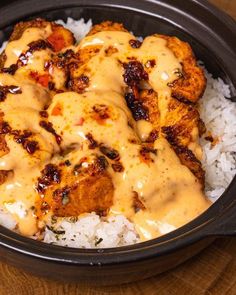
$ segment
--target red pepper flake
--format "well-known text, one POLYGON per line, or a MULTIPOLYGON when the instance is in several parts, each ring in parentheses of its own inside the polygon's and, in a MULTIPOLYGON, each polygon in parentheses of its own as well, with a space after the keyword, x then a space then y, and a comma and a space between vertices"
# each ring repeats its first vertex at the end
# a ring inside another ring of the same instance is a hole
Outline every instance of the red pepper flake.
POLYGON ((149 147, 148 146, 144 146, 142 147, 141 148, 139 154, 140 161, 145 163, 148 164, 152 162, 154 162, 154 161, 151 157, 150 153, 155 154, 153 155, 157 155, 157 150, 149 147))
POLYGON ((103 125, 107 122, 105 121, 110 118, 110 111, 108 106, 101 104, 97 104, 93 106, 93 112, 91 117, 95 120, 96 120, 99 125, 103 125))
POLYGON ((137 48, 135 49, 140 48, 141 44, 142 46, 142 42, 140 42, 140 41, 135 39, 131 39, 129 42, 129 44, 130 44, 132 48, 137 48))
POLYGON ((61 116, 62 114, 62 108, 61 104, 57 103, 52 110, 51 115, 54 116, 61 116))
POLYGON ((48 87, 48 86, 50 79, 50 75, 48 74, 44 74, 40 75, 38 72, 34 71, 30 72, 30 77, 34 79, 36 82, 40 84, 44 87, 48 87))
POLYGON ((85 120, 82 116, 81 118, 78 119, 78 121, 76 121, 75 126, 82 126, 85 120))
POLYGON ((57 52, 61 50, 66 46, 66 42, 64 37, 62 33, 60 31, 56 31, 52 33, 47 39, 47 40, 53 48, 55 52, 56 51, 57 52))

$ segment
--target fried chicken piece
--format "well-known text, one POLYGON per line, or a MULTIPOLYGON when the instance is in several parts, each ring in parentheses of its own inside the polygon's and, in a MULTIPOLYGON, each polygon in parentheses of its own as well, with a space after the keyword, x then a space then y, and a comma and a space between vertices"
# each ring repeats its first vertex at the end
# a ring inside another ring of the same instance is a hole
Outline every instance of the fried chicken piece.
POLYGON ((111 177, 106 170, 108 164, 104 156, 96 156, 92 163, 87 164, 89 160, 85 157, 81 158, 78 165, 68 167, 67 165, 56 166, 49 163, 42 172, 41 178, 39 178, 37 188, 41 196, 41 197, 37 205, 37 215, 39 216, 44 213, 45 210, 50 210, 56 216, 64 217, 69 216, 77 216, 83 213, 95 212, 104 216, 112 205, 114 188, 111 177), (82 164, 86 162, 86 166, 82 164))
POLYGON ((190 150, 191 143, 196 144, 198 137, 198 130, 202 123, 197 110, 194 106, 188 105, 174 98, 170 98, 167 107, 165 104, 164 108, 161 108, 161 104, 158 104, 158 95, 152 90, 141 90, 139 98, 143 103, 146 108, 148 108, 149 114, 149 121, 154 125, 154 130, 158 130, 158 133, 164 135, 173 148, 183 164, 189 168, 195 176, 199 179, 200 183, 204 184, 204 172, 201 166, 201 163, 198 159, 197 151, 190 150))
POLYGON ((167 46, 174 54, 180 61, 182 65, 182 73, 180 73, 180 78, 175 81, 169 85, 172 90, 172 96, 177 99, 184 102, 191 103, 196 103, 203 94, 206 87, 206 79, 204 75, 203 70, 197 65, 195 57, 193 52, 189 44, 180 40, 176 37, 172 37, 164 35, 160 35, 156 34, 157 37, 165 39, 167 42, 167 46))
POLYGON ((105 21, 99 24, 94 25, 87 35, 88 36, 93 35, 99 32, 106 31, 119 31, 128 32, 121 23, 117 23, 110 21, 105 21))
POLYGON ((17 70, 23 67, 27 70, 26 76, 36 82, 42 86, 47 88, 50 90, 54 90, 54 88, 60 89, 64 88, 65 81, 67 80, 66 74, 64 68, 52 68, 53 65, 50 59, 52 55, 64 49, 65 47, 73 45, 75 41, 73 34, 62 26, 54 23, 55 22, 49 22, 42 19, 31 20, 33 21, 22 22, 18 23, 15 27, 9 41, 12 41, 20 39, 25 31, 30 28, 37 28, 42 29, 42 35, 41 39, 31 42, 25 44, 25 50, 21 54, 16 62, 10 66, 4 67, 7 60, 8 59, 4 51, 0 57, 0 68, 4 73, 8 73, 14 75, 17 70), (45 51, 45 55, 43 58, 42 66, 38 67, 39 63, 37 61, 39 56, 36 56, 36 61, 32 63, 28 63, 29 56, 33 55, 37 55, 39 51, 45 51), (50 35, 45 29, 49 25, 52 31, 50 35), (60 85, 55 85, 55 81, 59 82, 60 80, 60 85), (61 76, 61 80, 57 79, 61 76))
POLYGON ((160 127, 160 112, 158 108, 158 96, 156 92, 152 89, 148 89, 150 90, 141 90, 139 94, 139 98, 142 102, 143 106, 148 109, 149 116, 149 120, 152 124, 154 128, 154 130, 159 131, 160 127))
POLYGON ((2 185, 6 180, 10 172, 11 171, 1 170, 0 171, 0 185, 2 185))

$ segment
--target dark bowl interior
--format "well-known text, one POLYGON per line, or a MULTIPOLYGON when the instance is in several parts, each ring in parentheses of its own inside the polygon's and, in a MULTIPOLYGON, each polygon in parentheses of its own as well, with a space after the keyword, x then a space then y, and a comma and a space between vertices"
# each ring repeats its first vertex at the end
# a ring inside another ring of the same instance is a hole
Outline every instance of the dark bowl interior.
MULTIPOLYGON (((54 1, 44 0, 39 3, 27 1, 21 9, 19 4, 14 10, 6 9, 0 20, 0 42, 8 39, 12 29, 12 25, 20 20, 41 17, 51 20, 61 19, 65 20, 69 16, 75 19, 83 17, 86 21, 91 18, 95 24, 105 20, 111 20, 121 22, 137 36, 145 36, 155 33, 174 35, 190 43, 198 59, 203 61, 207 69, 216 77, 220 77, 231 86, 232 96, 236 94, 236 56, 234 51, 236 47, 236 34, 234 21, 220 13, 211 6, 202 1, 189 1, 183 6, 182 1, 138 1, 111 1, 107 4, 100 1, 80 1, 70 0, 63 3, 59 0, 54 1)), ((20 236, 1 227, 0 232, 0 243, 4 246, 25 254, 63 263, 84 265, 93 264, 114 264, 139 260, 173 251, 188 244, 196 241, 208 235, 218 234, 218 221, 226 215, 228 208, 232 206, 236 192, 236 179, 234 179, 222 197, 203 214, 187 225, 169 234, 157 239, 136 245, 113 249, 97 250, 89 250, 65 248, 40 243, 20 236)))

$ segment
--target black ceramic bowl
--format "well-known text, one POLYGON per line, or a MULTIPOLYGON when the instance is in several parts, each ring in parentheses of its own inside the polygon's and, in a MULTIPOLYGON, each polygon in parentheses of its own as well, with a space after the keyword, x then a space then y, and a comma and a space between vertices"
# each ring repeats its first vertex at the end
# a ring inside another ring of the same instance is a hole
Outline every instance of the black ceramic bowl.
MULTIPOLYGON (((162 237, 136 245, 118 248, 99 250, 90 250, 66 248, 50 245, 28 239, 0 226, 0 254, 2 260, 35 274, 62 280, 72 280, 94 284, 112 284, 128 282, 145 278, 167 270, 181 263, 197 253, 205 247, 217 236, 232 235, 236 234, 236 177, 220 199, 203 214, 193 221, 173 232, 162 237)), ((43 17, 50 20, 59 19, 65 19, 70 16, 76 19, 83 17, 87 20, 92 17, 94 24, 106 20, 111 20, 121 22, 138 36, 143 36, 158 32, 164 34, 175 35, 191 44, 198 58, 204 61, 209 71, 217 77, 219 76, 231 86, 232 96, 236 95, 236 24, 232 19, 221 12, 204 0, 190 0, 186 1, 178 0, 153 1, 143 0, 110 0, 105 1, 93 0, 49 0, 33 1, 26 0, 14 2, 0 9, 0 42, 8 38, 13 25, 20 20, 38 17, 43 17)))

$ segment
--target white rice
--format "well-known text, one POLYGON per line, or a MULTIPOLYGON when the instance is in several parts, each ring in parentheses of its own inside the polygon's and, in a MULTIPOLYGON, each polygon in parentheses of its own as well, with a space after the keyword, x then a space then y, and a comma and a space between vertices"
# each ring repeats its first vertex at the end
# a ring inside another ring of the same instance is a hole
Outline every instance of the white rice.
MULTIPOLYGON (((220 78, 214 79, 204 68, 207 79, 207 87, 204 95, 199 104, 201 117, 205 123, 207 129, 213 136, 218 138, 218 143, 212 147, 210 142, 202 138, 201 143, 203 150, 203 166, 206 171, 206 195, 213 201, 220 197, 231 181, 236 173, 236 104, 227 99, 230 95, 229 86, 223 82, 220 78)), ((45 230, 43 241, 47 243, 78 248, 100 248, 115 247, 138 243, 139 239, 138 235, 135 230, 134 225, 123 216, 110 217, 105 219, 93 213, 91 213, 77 219, 73 218, 58 218, 54 224, 50 224, 45 230)), ((77 41, 81 40, 88 32, 92 25, 91 19, 86 23, 83 18, 77 21, 69 17, 66 23, 61 20, 55 21, 59 24, 61 24, 73 32, 77 41)), ((17 226, 11 214, 7 213, 0 209, 0 223, 6 227, 13 230, 17 226)), ((1 53, 8 42, 4 42, 0 50, 1 53)))
POLYGON ((56 224, 49 227, 45 230, 44 242, 60 245, 81 248, 94 248, 115 247, 122 246, 139 242, 138 234, 135 232, 134 225, 130 222, 123 216, 110 217, 106 220, 104 220, 94 213, 86 214, 85 217, 80 218, 75 223, 74 218, 61 218, 56 224))

